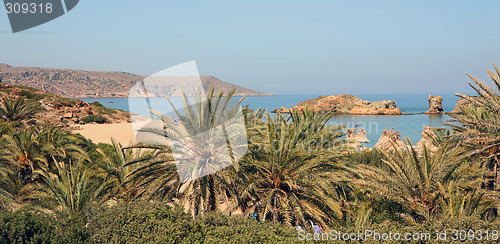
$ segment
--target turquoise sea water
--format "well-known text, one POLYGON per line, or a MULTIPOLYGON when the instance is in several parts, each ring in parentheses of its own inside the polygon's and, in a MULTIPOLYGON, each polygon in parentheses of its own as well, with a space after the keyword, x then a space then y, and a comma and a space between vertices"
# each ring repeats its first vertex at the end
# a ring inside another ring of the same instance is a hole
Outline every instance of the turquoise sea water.
MULTIPOLYGON (((358 128, 364 128, 367 132, 367 136, 371 143, 366 144, 367 147, 373 147, 381 135, 384 128, 393 128, 401 132, 402 137, 409 137, 414 144, 421 139, 422 126, 428 124, 433 127, 443 127, 442 123, 451 118, 447 115, 436 115, 416 114, 414 115, 401 115, 397 116, 381 115, 339 115, 333 116, 329 123, 334 124, 346 124, 349 128, 358 125, 358 128)), ((394 100, 403 113, 421 113, 428 110, 427 94, 353 94, 358 97, 369 101, 390 100, 394 100)), ((252 108, 265 108, 271 111, 276 108, 285 107, 290 107, 297 104, 302 101, 318 97, 318 95, 277 95, 268 97, 249 97, 245 98, 242 104, 247 104, 252 108)), ((97 101, 106 106, 127 111, 129 111, 129 98, 100 98, 98 99, 81 99, 87 102, 92 102, 97 101)), ((459 98, 451 94, 432 94, 443 96, 443 107, 445 111, 452 111, 459 98)), ((148 109, 146 105, 141 103, 140 99, 131 99, 131 106, 137 108, 142 108, 143 113, 147 113, 148 109)), ((165 104, 168 102, 163 98, 151 98, 152 104, 165 104)), ((172 100, 176 107, 181 105, 179 97, 172 100)))

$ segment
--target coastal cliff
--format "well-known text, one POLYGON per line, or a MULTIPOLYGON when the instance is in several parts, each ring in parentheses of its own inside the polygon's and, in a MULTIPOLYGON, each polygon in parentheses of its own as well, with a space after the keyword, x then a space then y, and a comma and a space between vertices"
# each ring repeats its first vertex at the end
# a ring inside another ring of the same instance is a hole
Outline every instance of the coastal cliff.
MULTIPOLYGON (((369 115, 401 115, 401 110, 396 107, 396 103, 391 100, 379 101, 369 102, 371 101, 366 101, 352 95, 333 95, 331 96, 321 96, 317 98, 300 102, 295 108, 301 111, 307 107, 308 109, 312 109, 317 112, 323 113, 346 114, 369 115)), ((289 113, 292 109, 283 107, 275 110, 275 112, 284 113, 289 113)))

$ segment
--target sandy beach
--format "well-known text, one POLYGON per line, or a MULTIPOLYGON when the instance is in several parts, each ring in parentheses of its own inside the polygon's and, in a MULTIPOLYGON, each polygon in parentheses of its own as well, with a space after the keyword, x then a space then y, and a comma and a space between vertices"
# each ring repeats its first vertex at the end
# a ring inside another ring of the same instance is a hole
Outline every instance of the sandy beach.
POLYGON ((95 143, 111 143, 111 138, 113 138, 124 146, 127 146, 132 143, 136 142, 132 125, 132 123, 120 123, 116 124, 93 124, 83 125, 79 126, 81 130, 73 130, 74 133, 79 133, 86 138, 91 139, 95 143))

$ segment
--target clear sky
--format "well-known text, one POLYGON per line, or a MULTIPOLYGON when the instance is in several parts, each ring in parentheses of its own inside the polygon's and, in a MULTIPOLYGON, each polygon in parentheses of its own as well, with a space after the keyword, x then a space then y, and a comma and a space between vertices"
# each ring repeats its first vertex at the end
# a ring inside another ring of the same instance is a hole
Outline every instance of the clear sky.
POLYGON ((73 10, 56 20, 24 32, 12 34, 6 13, 0 10, 0 61, 15 66, 27 66, 92 70, 123 71, 145 75, 191 60, 196 60, 201 74, 212 75, 229 82, 260 91, 278 94, 403 93, 441 93, 470 92, 465 71, 486 80, 485 69, 491 67, 491 60, 500 64, 500 0, 467 1, 452 0, 446 1, 360 1, 356 0, 334 1, 176 1, 154 0, 133 1, 125 0, 82 0, 73 10))

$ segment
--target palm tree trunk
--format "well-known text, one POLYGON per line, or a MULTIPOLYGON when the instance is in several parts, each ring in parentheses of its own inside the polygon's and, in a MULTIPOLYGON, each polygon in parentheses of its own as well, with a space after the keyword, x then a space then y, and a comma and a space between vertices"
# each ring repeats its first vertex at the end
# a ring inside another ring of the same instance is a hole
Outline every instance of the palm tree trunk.
POLYGON ((216 199, 215 195, 214 182, 213 177, 209 176, 208 178, 209 188, 210 193, 209 196, 208 207, 208 211, 211 212, 216 210, 216 199))
POLYGON ((499 185, 500 181, 499 175, 498 172, 498 165, 499 161, 497 157, 495 156, 494 162, 494 166, 493 171, 494 169, 494 174, 495 186, 493 187, 497 187, 499 185))

